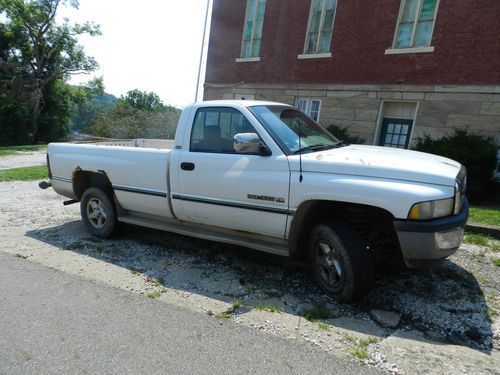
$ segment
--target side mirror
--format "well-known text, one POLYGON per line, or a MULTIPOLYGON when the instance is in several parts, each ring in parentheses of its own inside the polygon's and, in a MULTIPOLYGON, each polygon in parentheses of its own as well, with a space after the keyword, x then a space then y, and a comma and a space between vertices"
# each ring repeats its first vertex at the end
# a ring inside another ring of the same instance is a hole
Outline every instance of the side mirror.
POLYGON ((234 139, 233 147, 234 145, 234 149, 237 153, 260 154, 261 142, 259 136, 255 133, 239 133, 234 136, 233 141, 234 139))

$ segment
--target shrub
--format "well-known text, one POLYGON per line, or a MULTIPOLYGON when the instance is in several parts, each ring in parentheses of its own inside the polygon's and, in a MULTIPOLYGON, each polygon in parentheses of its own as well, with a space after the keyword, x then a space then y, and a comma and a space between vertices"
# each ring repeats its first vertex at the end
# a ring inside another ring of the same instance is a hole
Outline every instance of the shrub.
POLYGON ((349 144, 362 144, 366 141, 363 138, 355 136, 350 136, 348 128, 338 126, 338 125, 331 124, 326 127, 327 130, 338 139, 343 141, 344 143, 349 144))
POLYGON ((468 172, 468 196, 474 200, 484 199, 486 194, 491 187, 492 183, 492 176, 496 165, 497 149, 498 147, 493 137, 487 137, 471 133, 466 130, 455 129, 453 134, 437 139, 433 139, 428 135, 418 138, 415 150, 434 154, 442 156, 458 161, 466 167, 468 172))

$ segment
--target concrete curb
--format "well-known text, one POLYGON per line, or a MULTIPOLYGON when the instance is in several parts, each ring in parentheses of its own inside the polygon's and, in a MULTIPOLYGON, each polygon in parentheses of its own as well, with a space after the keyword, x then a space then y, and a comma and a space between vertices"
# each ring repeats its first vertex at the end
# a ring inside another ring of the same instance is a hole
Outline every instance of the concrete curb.
POLYGON ((477 234, 482 234, 487 235, 498 240, 500 240, 500 226, 487 225, 485 224, 468 223, 465 228, 465 231, 477 234))

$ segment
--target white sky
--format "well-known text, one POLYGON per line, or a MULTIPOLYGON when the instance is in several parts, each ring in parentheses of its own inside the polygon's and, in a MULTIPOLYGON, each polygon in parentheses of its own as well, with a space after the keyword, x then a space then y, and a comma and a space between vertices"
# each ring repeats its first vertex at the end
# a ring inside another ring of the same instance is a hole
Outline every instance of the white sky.
MULTIPOLYGON (((103 35, 95 37, 82 37, 80 40, 87 54, 94 57, 100 65, 100 69, 90 75, 75 76, 71 82, 76 84, 86 82, 94 76, 104 76, 105 91, 118 97, 133 89, 157 93, 165 103, 181 107, 196 100, 195 94, 207 0, 81 0, 79 9, 60 7, 58 18, 68 17, 71 23, 89 21, 100 24, 103 35)), ((204 74, 205 60, 202 65, 204 74)), ((201 83, 205 80, 202 74, 201 83)), ((208 26, 206 41, 208 41, 208 26)))

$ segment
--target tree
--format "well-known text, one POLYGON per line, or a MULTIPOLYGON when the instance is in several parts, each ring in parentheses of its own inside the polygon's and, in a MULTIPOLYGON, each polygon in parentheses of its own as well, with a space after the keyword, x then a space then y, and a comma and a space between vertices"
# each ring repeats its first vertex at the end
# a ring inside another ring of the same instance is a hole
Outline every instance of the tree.
POLYGON ((165 106, 157 94, 153 92, 148 93, 135 89, 128 92, 125 97, 121 96, 121 102, 122 101, 128 104, 133 108, 140 110, 151 111, 159 111, 164 110, 165 106))
POLYGON ((142 92, 138 90, 133 90, 128 92, 126 96, 121 98, 115 105, 99 113, 96 118, 95 122, 83 130, 89 134, 100 137, 124 139, 139 138, 158 138, 173 139, 175 134, 178 120, 180 116, 180 110, 163 104, 157 94, 142 92))
MULTIPOLYGON (((98 66, 97 62, 91 57, 87 56, 77 40, 79 35, 88 34, 92 36, 99 35, 100 31, 98 26, 89 22, 82 24, 70 25, 67 19, 59 26, 54 19, 60 5, 78 8, 78 0, 0 0, 0 6, 6 19, 5 23, 1 24, 2 35, 8 42, 8 48, 0 50, 2 77, 2 91, 9 92, 9 101, 21 103, 28 113, 29 123, 29 138, 31 142, 37 141, 40 123, 43 121, 42 116, 49 102, 46 97, 50 91, 61 87, 56 81, 64 81, 70 74, 79 74, 94 71, 98 66)), ((59 105, 53 101, 52 105, 59 105)))

